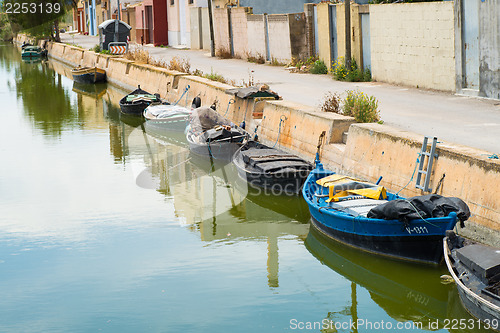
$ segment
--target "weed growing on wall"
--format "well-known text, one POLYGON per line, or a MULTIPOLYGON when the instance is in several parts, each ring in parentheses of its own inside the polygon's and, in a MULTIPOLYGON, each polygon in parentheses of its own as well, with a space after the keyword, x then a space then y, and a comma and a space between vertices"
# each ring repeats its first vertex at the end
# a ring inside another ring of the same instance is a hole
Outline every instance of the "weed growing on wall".
POLYGON ((331 71, 333 76, 337 80, 341 81, 358 82, 364 82, 371 81, 371 73, 369 69, 364 70, 359 68, 354 57, 351 61, 350 67, 346 65, 345 59, 342 56, 333 62, 331 71))
POLYGON ((315 74, 327 74, 328 72, 328 70, 326 64, 321 60, 316 60, 312 65, 310 69, 310 73, 315 74))
POLYGON ((246 56, 248 62, 260 64, 264 64, 266 61, 265 56, 260 53, 255 54, 257 55, 250 54, 252 53, 247 53, 246 56))
POLYGON ((325 112, 329 112, 340 113, 340 100, 339 95, 330 91, 325 94, 322 104, 320 105, 320 109, 325 112))
POLYGON ((356 122, 363 123, 380 122, 380 116, 378 108, 378 103, 377 99, 373 96, 369 96, 362 92, 358 90, 348 90, 347 95, 343 100, 342 113, 347 116, 351 116, 355 118, 356 122))
POLYGON ((219 47, 216 52, 216 56, 223 59, 228 59, 232 58, 232 54, 231 54, 230 50, 224 47, 219 47))

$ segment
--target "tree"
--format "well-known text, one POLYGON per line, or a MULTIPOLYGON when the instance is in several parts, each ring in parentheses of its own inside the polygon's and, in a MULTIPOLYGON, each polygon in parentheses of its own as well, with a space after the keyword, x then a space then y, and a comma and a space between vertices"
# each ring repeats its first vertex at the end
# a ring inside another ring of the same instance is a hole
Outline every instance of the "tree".
POLYGON ((14 32, 25 31, 37 36, 52 36, 57 42, 59 39, 59 19, 72 9, 77 7, 77 0, 5 0, 1 7, 1 11, 7 13, 12 28, 14 32), (54 35, 54 29, 56 29, 56 34, 54 35))

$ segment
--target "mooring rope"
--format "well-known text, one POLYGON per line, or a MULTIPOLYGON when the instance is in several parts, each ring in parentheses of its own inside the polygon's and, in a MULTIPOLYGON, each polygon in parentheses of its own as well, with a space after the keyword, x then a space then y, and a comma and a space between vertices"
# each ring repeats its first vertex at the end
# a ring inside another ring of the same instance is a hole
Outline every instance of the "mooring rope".
POLYGON ((412 175, 408 183, 395 194, 398 196, 400 192, 404 189, 411 183, 413 179, 418 165, 420 161, 421 153, 419 152, 416 160, 415 167, 413 171, 412 175))
POLYGON ((187 85, 187 86, 184 91, 182 95, 181 96, 174 105, 174 106, 178 104, 179 102, 188 91, 190 89, 190 85, 187 85))
POLYGON ((235 99, 233 99, 231 98, 228 103, 226 111, 224 114, 224 116, 225 118, 228 112, 229 108, 230 105, 235 103, 236 102, 235 99))
POLYGON ((282 115, 281 114, 279 125, 277 140, 276 141, 272 147, 273 148, 275 147, 279 140, 281 132, 281 126, 282 122, 284 122, 287 118, 286 116, 282 115))

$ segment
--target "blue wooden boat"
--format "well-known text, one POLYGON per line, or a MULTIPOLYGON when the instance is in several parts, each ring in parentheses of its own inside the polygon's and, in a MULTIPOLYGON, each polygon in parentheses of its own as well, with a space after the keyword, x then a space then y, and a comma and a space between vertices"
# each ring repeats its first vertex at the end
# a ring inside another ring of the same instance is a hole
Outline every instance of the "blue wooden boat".
MULTIPOLYGON (((326 186, 320 185, 322 179, 336 173, 324 169, 317 153, 315 168, 307 178, 303 188, 303 195, 309 207, 312 227, 329 238, 359 249, 381 255, 398 259, 429 264, 441 264, 443 257, 442 241, 446 231, 454 228, 458 220, 456 211, 452 211, 441 217, 425 217, 408 220, 403 222, 397 219, 384 219, 367 217, 375 207, 397 200, 404 203, 411 200, 382 190, 383 201, 359 195, 365 189, 370 189, 369 183, 357 182, 344 183, 342 190, 347 190, 347 195, 343 197, 332 199, 332 193, 337 190, 334 186, 326 186)), ((462 222, 464 213, 459 211, 462 222)))

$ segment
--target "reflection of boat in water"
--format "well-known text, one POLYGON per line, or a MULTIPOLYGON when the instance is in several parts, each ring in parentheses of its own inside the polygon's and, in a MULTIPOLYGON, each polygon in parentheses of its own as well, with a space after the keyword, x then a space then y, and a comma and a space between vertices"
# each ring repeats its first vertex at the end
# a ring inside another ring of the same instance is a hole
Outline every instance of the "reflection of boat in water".
MULTIPOLYGON (((309 223, 310 216, 307 204, 302 197, 291 194, 281 194, 259 187, 254 187, 240 177, 238 177, 232 181, 232 185, 239 191, 242 193, 246 193, 246 199, 261 207, 275 212, 282 215, 303 223, 309 223)), ((237 169, 234 165, 232 168, 237 169)))
POLYGON ((410 320, 421 323, 423 329, 437 329, 438 327, 426 327, 432 323, 439 323, 439 328, 443 327, 447 314, 448 294, 449 288, 441 284, 439 277, 443 272, 441 268, 417 265, 413 265, 409 263, 393 261, 380 257, 363 253, 337 242, 332 242, 327 240, 312 227, 305 241, 306 248, 320 261, 338 273, 355 283, 367 289, 373 301, 377 303, 390 316, 396 320, 403 322, 410 320))
POLYGON ((108 85, 104 83, 90 84, 86 84, 74 81, 72 90, 77 93, 80 94, 85 95, 96 98, 101 98, 106 92, 107 86, 108 85))

